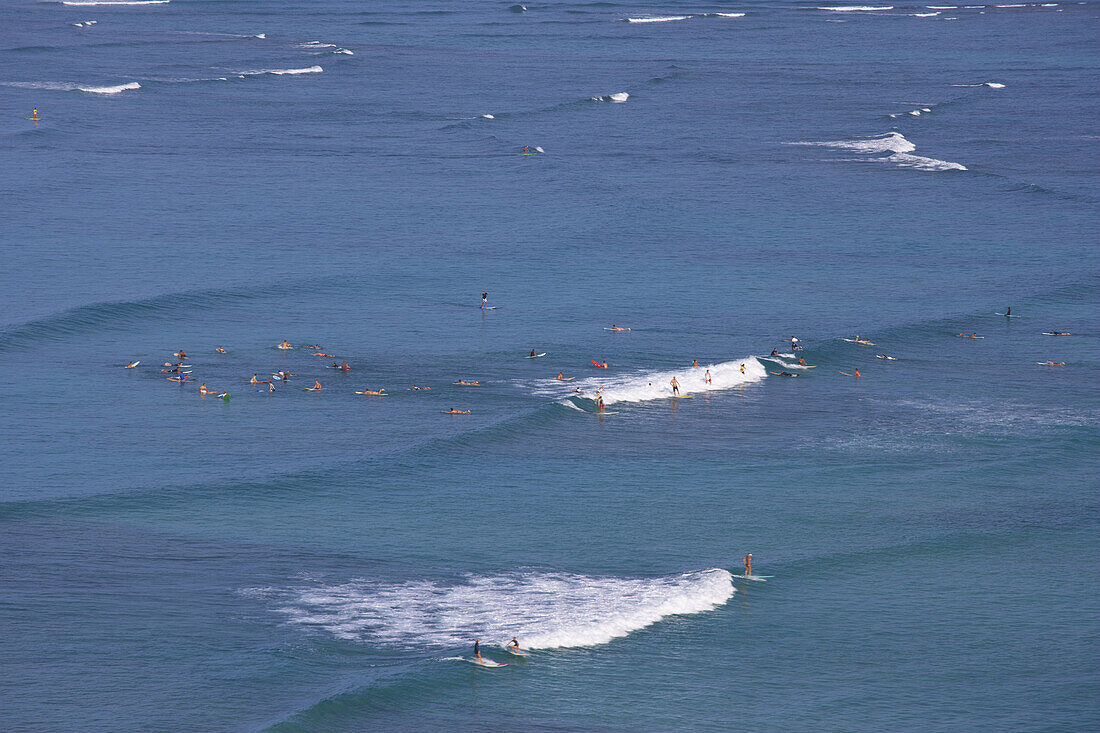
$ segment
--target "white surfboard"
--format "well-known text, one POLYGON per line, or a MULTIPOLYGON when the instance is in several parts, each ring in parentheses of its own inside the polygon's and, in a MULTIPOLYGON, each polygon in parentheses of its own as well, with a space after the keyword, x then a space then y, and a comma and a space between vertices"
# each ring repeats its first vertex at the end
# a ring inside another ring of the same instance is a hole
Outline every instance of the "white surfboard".
POLYGON ((539 353, 532 355, 528 355, 524 358, 538 358, 546 356, 546 352, 541 352, 543 353, 539 353))
POLYGON ((131 364, 125 366, 125 368, 131 368, 135 367, 141 363, 140 361, 136 361, 131 364))
POLYGON ((508 653, 514 656, 523 657, 529 657, 530 655, 529 653, 521 650, 516 650, 508 646, 506 649, 508 653))
POLYGON ((508 665, 505 663, 500 663, 484 658, 480 659, 474 658, 467 660, 473 664, 484 667, 495 668, 506 666, 508 665))
POLYGON ((754 575, 748 576, 741 574, 730 574, 735 578, 746 580, 750 580, 754 581, 765 582, 766 579, 776 577, 774 576, 760 576, 754 575))
POLYGON ((864 340, 860 340, 845 338, 843 338, 844 341, 853 343, 857 343, 863 345, 875 345, 874 343, 864 340))

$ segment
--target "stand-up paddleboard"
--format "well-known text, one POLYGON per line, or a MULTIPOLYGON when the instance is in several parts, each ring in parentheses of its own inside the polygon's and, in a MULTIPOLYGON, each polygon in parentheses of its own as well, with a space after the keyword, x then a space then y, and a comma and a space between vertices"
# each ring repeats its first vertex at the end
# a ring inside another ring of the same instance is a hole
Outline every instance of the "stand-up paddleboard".
POLYGON ((475 665, 490 668, 497 668, 507 666, 507 663, 500 663, 490 660, 482 658, 483 659, 471 658, 472 659, 466 660, 475 665))
POLYGON ((776 576, 765 576, 751 575, 735 574, 731 574, 732 577, 745 580, 764 582, 769 578, 773 578, 776 576))
POLYGON ((860 340, 844 338, 843 340, 847 342, 856 343, 863 345, 875 345, 874 343, 866 340, 860 340))
POLYGON ((125 365, 124 369, 125 368, 133 368, 140 364, 142 362, 138 361, 136 361, 131 364, 125 365))
POLYGON ((543 353, 539 353, 532 355, 528 355, 524 358, 538 358, 546 356, 546 352, 541 352, 543 353))

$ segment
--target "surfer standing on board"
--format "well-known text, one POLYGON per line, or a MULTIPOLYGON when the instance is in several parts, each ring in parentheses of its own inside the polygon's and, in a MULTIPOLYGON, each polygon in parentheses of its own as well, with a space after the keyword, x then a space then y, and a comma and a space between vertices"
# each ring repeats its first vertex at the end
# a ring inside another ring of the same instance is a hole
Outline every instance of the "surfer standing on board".
POLYGON ((474 647, 474 655, 476 660, 480 662, 482 659, 480 652, 480 639, 476 639, 474 647))
POLYGON ((752 575, 751 568, 752 556, 749 552, 743 559, 745 567, 745 571, 744 575, 747 577, 752 575))
POLYGON ((514 652, 519 652, 519 646, 517 638, 515 636, 507 646, 508 649, 514 652))
POLYGON ((679 396, 679 384, 677 378, 673 377, 670 382, 674 396, 679 396))
POLYGON ((482 296, 482 301, 481 308, 485 310, 488 306, 487 299, 487 291, 483 291, 482 296))

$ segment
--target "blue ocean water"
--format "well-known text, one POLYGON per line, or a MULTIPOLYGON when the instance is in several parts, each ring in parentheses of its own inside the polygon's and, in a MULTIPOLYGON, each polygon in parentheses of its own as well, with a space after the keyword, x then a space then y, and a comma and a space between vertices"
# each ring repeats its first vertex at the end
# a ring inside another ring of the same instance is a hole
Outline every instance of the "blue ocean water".
POLYGON ((21 731, 270 730, 1087 730, 1100 726, 1097 604, 1100 332, 1097 3, 954 6, 784 3, 452 2, 3 1, 0 37, 0 407, 0 729, 21 731), (172 384, 160 370, 183 348, 194 384, 172 384), (270 392, 249 383, 283 369, 296 375, 270 392), (501 669, 468 664, 476 638, 501 669), (747 552, 766 583, 735 578, 747 552), (500 647, 515 635, 531 656, 513 659, 500 647), (609 415, 591 415, 602 386, 609 415), (673 376, 691 399, 670 399, 673 376), (231 399, 199 396, 201 383, 231 399))

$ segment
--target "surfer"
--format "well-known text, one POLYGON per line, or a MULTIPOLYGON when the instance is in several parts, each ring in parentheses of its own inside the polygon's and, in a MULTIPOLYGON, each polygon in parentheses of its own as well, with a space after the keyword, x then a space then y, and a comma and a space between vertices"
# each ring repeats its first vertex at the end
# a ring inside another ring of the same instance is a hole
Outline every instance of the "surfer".
POLYGON ((561 381, 565 381, 564 377, 563 372, 559 372, 557 376, 556 377, 557 380, 561 381))
POLYGON ((744 574, 747 578, 752 575, 751 568, 752 558, 752 554, 750 553, 743 558, 743 562, 745 566, 745 570, 744 574))
POLYGON ((136 367, 139 362, 135 361, 131 361, 123 368, 131 369, 135 367, 136 367))
POLYGON ((854 368, 854 377, 856 378, 860 378, 861 376, 860 372, 857 367, 855 370, 854 368))
POLYGON ((292 348, 291 344, 288 341, 284 340, 282 342, 278 344, 278 348, 283 349, 288 349, 292 348))
POLYGON ((670 381, 670 385, 671 385, 674 396, 679 396, 679 382, 674 376, 670 381))
POLYGON ((619 327, 615 324, 614 323, 611 327, 612 332, 613 331, 617 331, 622 332, 630 331, 631 329, 627 327, 619 327))
POLYGON ((605 412, 605 406, 604 399, 601 393, 598 390, 596 395, 597 411, 601 413, 605 412))
POLYGON ((202 395, 212 394, 216 394, 216 391, 208 390, 204 382, 199 389, 199 393, 202 395))
POLYGON ((469 410, 460 411, 453 408, 446 410, 441 410, 442 413, 455 415, 462 414, 471 414, 471 411, 469 410))
POLYGON ((431 389, 430 387, 420 387, 416 385, 413 385, 411 389, 414 391, 419 391, 423 390, 427 391, 431 389))
POLYGON ((535 349, 532 349, 529 354, 528 356, 532 358, 537 356, 535 349))
POLYGON ((321 383, 320 385, 319 380, 315 380, 315 383, 313 387, 307 389, 311 389, 313 391, 321 390, 322 388, 321 383))
POLYGON ((742 363, 740 365, 740 372, 743 374, 745 374, 745 365, 746 364, 742 363))
POLYGON ((474 655, 476 660, 480 662, 482 659, 480 652, 480 639, 476 639, 474 647, 474 655))
POLYGON ((779 355, 777 349, 778 348, 773 348, 773 349, 770 355, 771 356, 775 357, 779 355))
POLYGON ((454 385, 469 386, 480 386, 480 382, 475 380, 476 381, 457 380, 459 381, 453 382, 454 385))
POLYGON ((358 394, 381 396, 386 396, 385 390, 384 386, 377 391, 368 389, 358 393, 358 394))
POLYGON ((1005 317, 1010 317, 1011 315, 1011 307, 1008 307, 1006 308, 1005 317))
POLYGON ((957 334, 958 337, 976 339, 977 337, 976 333, 968 334, 962 333, 957 334))
POLYGON ((226 353, 226 351, 224 347, 218 346, 220 347, 216 347, 215 351, 218 353, 226 353))
POLYGON ((181 348, 179 351, 174 354, 173 355, 177 357, 181 360, 181 363, 185 358, 186 360, 186 354, 181 348))
POLYGON ((699 364, 697 360, 693 360, 691 367, 698 367, 699 365, 699 364))
POLYGON ((487 291, 483 291, 482 296, 482 301, 481 308, 485 310, 488 306, 487 297, 487 291))
POLYGON ((705 384, 712 384, 712 380, 711 375, 709 371, 709 369, 708 368, 705 372, 704 377, 705 384))
POLYGON ((807 366, 807 365, 804 358, 800 356, 797 362, 797 363, 802 366, 807 366))
POLYGON ((520 649, 517 638, 513 636, 513 638, 506 647, 510 651, 514 653, 518 653, 520 649))
POLYGON ((270 380, 258 380, 257 374, 253 374, 250 380, 250 384, 254 385, 261 384, 271 384, 270 380))

